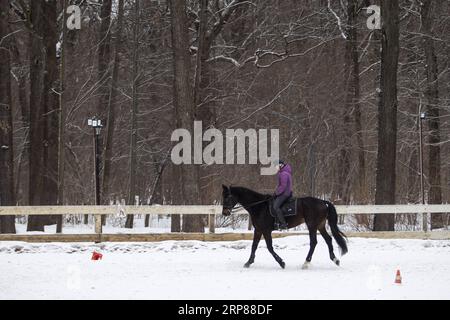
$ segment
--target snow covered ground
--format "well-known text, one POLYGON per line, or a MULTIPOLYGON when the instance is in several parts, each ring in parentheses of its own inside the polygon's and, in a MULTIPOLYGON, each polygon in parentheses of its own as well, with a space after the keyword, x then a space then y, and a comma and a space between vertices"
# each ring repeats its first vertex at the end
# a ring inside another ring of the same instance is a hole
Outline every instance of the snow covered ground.
POLYGON ((286 269, 281 269, 266 249, 264 241, 260 243, 255 262, 249 269, 242 268, 250 253, 251 241, 218 242, 170 241, 155 243, 107 243, 99 244, 77 243, 56 243, 38 244, 18 242, 0 242, 0 299, 450 299, 450 240, 396 240, 349 238, 349 253, 341 259, 341 266, 337 267, 329 260, 326 246, 323 239, 319 240, 310 269, 304 270, 300 269, 309 248, 308 236, 292 236, 274 240, 274 248, 286 263, 286 269), (103 261, 90 260, 93 250, 103 253, 103 261), (401 271, 403 281, 401 285, 394 284, 396 269, 401 271))

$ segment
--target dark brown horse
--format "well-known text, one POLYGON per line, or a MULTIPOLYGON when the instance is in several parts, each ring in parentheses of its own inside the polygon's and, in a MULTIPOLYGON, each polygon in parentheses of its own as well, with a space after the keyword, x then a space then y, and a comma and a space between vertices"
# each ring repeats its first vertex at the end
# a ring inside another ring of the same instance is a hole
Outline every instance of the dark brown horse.
MULTIPOLYGON (((310 244, 310 248, 304 264, 302 268, 307 268, 311 261, 314 250, 317 243, 317 231, 318 229, 328 246, 330 258, 337 266, 340 263, 334 254, 331 236, 327 232, 325 226, 327 219, 333 236, 341 250, 341 256, 348 252, 345 236, 339 229, 337 225, 337 213, 333 204, 327 201, 311 197, 299 198, 297 202, 297 215, 285 217, 290 229, 305 222, 309 230, 310 244)), ((249 259, 243 266, 247 268, 254 262, 256 249, 263 234, 267 248, 272 255, 282 268, 285 268, 285 263, 275 252, 272 245, 272 233, 275 223, 274 219, 269 212, 269 204, 272 196, 268 195, 264 195, 243 187, 230 187, 223 185, 223 209, 222 214, 226 216, 230 215, 233 209, 238 203, 249 212, 254 229, 254 234, 251 254, 249 259)))

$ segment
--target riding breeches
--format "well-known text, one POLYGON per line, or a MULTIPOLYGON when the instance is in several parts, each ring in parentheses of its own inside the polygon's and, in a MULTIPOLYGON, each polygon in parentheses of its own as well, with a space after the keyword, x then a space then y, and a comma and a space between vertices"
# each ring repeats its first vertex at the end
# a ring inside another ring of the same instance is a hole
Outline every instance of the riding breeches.
POLYGON ((287 195, 282 195, 284 194, 280 195, 275 198, 273 206, 275 211, 276 212, 278 217, 281 222, 285 222, 284 216, 283 215, 281 211, 281 207, 286 200, 291 196, 287 195))

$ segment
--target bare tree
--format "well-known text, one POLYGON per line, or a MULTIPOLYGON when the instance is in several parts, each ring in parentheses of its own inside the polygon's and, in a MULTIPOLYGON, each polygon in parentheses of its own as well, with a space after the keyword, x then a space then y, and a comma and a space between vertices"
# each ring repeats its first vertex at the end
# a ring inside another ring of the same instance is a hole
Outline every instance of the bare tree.
MULTIPOLYGON (((191 72, 189 46, 188 32, 186 10, 186 5, 184 1, 170 0, 172 41, 174 76, 173 84, 174 92, 174 103, 176 118, 176 127, 186 129, 193 134, 194 116, 194 98, 192 88, 190 84, 191 78, 190 76, 191 72)), ((198 165, 190 164, 180 165, 180 178, 172 182, 182 190, 182 204, 194 204, 199 203, 200 199, 198 177, 198 165)), ((202 217, 201 215, 189 215, 182 218, 182 231, 189 232, 204 232, 202 217)))
MULTIPOLYGON (((64 205, 64 194, 65 160, 65 128, 66 108, 64 98, 65 66, 65 58, 66 36, 66 26, 64 22, 66 21, 66 14, 67 0, 63 0, 62 7, 62 14, 61 33, 60 57, 59 80, 59 106, 60 106, 58 118, 59 125, 58 140, 58 205, 64 205)), ((62 232, 63 216, 57 216, 57 231, 58 233, 62 232)))
POLYGON ((358 14, 361 10, 363 6, 358 6, 358 0, 348 0, 347 11, 348 23, 347 42, 346 47, 348 63, 349 80, 347 96, 347 104, 354 118, 354 129, 356 137, 356 157, 358 165, 356 184, 355 197, 359 203, 367 201, 366 168, 365 151, 363 135, 362 120, 360 101, 360 67, 358 45, 358 41, 357 20, 358 14))
MULTIPOLYGON (((57 34, 56 11, 56 0, 43 1, 31 1, 30 8, 31 41, 30 48, 30 101, 34 102, 34 107, 30 109, 30 172, 29 195, 31 205, 56 204, 58 195, 58 141, 59 123, 58 119, 59 99, 57 90, 58 72, 56 53, 57 34)), ((44 231, 44 225, 54 223, 56 217, 44 216, 29 216, 27 231, 44 231)))
MULTIPOLYGON (((382 28, 382 36, 380 94, 378 117, 378 145, 377 162, 376 183, 375 204, 395 204, 396 179, 397 131, 397 73, 399 50, 399 7, 398 0, 383 0, 381 4, 382 28)), ((384 215, 375 215, 374 222, 374 230, 379 231, 394 231, 394 214, 386 214, 384 215)))
MULTIPOLYGON (((0 92, 0 170, 1 174, 0 185, 0 205, 15 205, 14 188, 13 134, 12 113, 10 63, 10 51, 8 45, 9 29, 8 25, 9 21, 9 0, 0 0, 0 92)), ((15 216, 4 216, 0 218, 0 233, 15 233, 15 216)))
MULTIPOLYGON (((424 38, 423 41, 423 47, 425 54, 426 84, 425 95, 427 103, 426 104, 430 131, 429 134, 429 148, 428 157, 430 190, 429 191, 429 203, 438 204, 442 203, 441 184, 441 156, 440 119, 439 102, 438 63, 434 43, 432 30, 433 24, 433 2, 429 0, 425 0, 422 4, 421 9, 421 15, 424 38)), ((444 227, 444 214, 431 214, 431 229, 444 227)))
POLYGON ((106 116, 106 112, 108 104, 109 91, 110 75, 111 45, 110 46, 111 38, 111 20, 112 0, 102 0, 100 15, 101 21, 99 31, 98 60, 97 80, 99 83, 100 95, 97 107, 97 116, 104 119, 106 116))
MULTIPOLYGON (((117 84, 120 65, 120 52, 119 54, 122 39, 124 12, 124 0, 119 0, 118 5, 118 16, 115 43, 115 49, 112 74, 111 85, 109 89, 109 92, 107 108, 106 129, 103 153, 103 161, 102 192, 102 201, 106 204, 109 200, 109 195, 110 191, 113 150, 114 145, 113 140, 115 128, 116 115, 115 111, 116 107, 118 92, 117 84)), ((104 219, 102 223, 106 223, 104 219)))
MULTIPOLYGON (((139 32, 138 34, 139 26, 139 0, 135 0, 134 7, 133 39, 134 44, 133 47, 133 61, 132 84, 132 95, 131 118, 130 150, 129 182, 129 187, 128 204, 132 205, 134 203, 136 191, 136 181, 137 163, 136 154, 137 134, 138 130, 137 125, 138 101, 138 92, 137 92, 139 76, 139 72, 138 68, 139 64, 139 32)), ((134 215, 127 215, 127 219, 125 225, 128 228, 133 228, 134 215)))
MULTIPOLYGON (((112 0, 102 0, 100 14, 101 23, 100 24, 99 35, 97 71, 97 81, 99 85, 99 96, 98 103, 96 107, 96 111, 97 115, 100 119, 105 120, 108 112, 110 95, 111 93, 111 74, 110 70, 111 56, 111 22, 112 0)), ((104 157, 103 159, 102 168, 103 178, 101 181, 101 188, 100 195, 101 201, 105 202, 107 195, 105 192, 105 188, 104 179, 105 166, 107 165, 104 157)), ((102 224, 105 224, 106 217, 102 215, 102 224)), ((87 216, 85 216, 85 223, 87 223, 87 216)), ((105 156, 105 152, 102 152, 103 156, 105 156)))

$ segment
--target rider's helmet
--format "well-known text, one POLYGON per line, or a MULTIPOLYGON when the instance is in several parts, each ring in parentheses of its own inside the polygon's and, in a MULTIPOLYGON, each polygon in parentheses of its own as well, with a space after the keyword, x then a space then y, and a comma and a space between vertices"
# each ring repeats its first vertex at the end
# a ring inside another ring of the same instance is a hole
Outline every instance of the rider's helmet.
POLYGON ((273 161, 273 165, 276 166, 280 166, 280 168, 284 167, 286 163, 282 160, 280 159, 278 160, 273 161))

